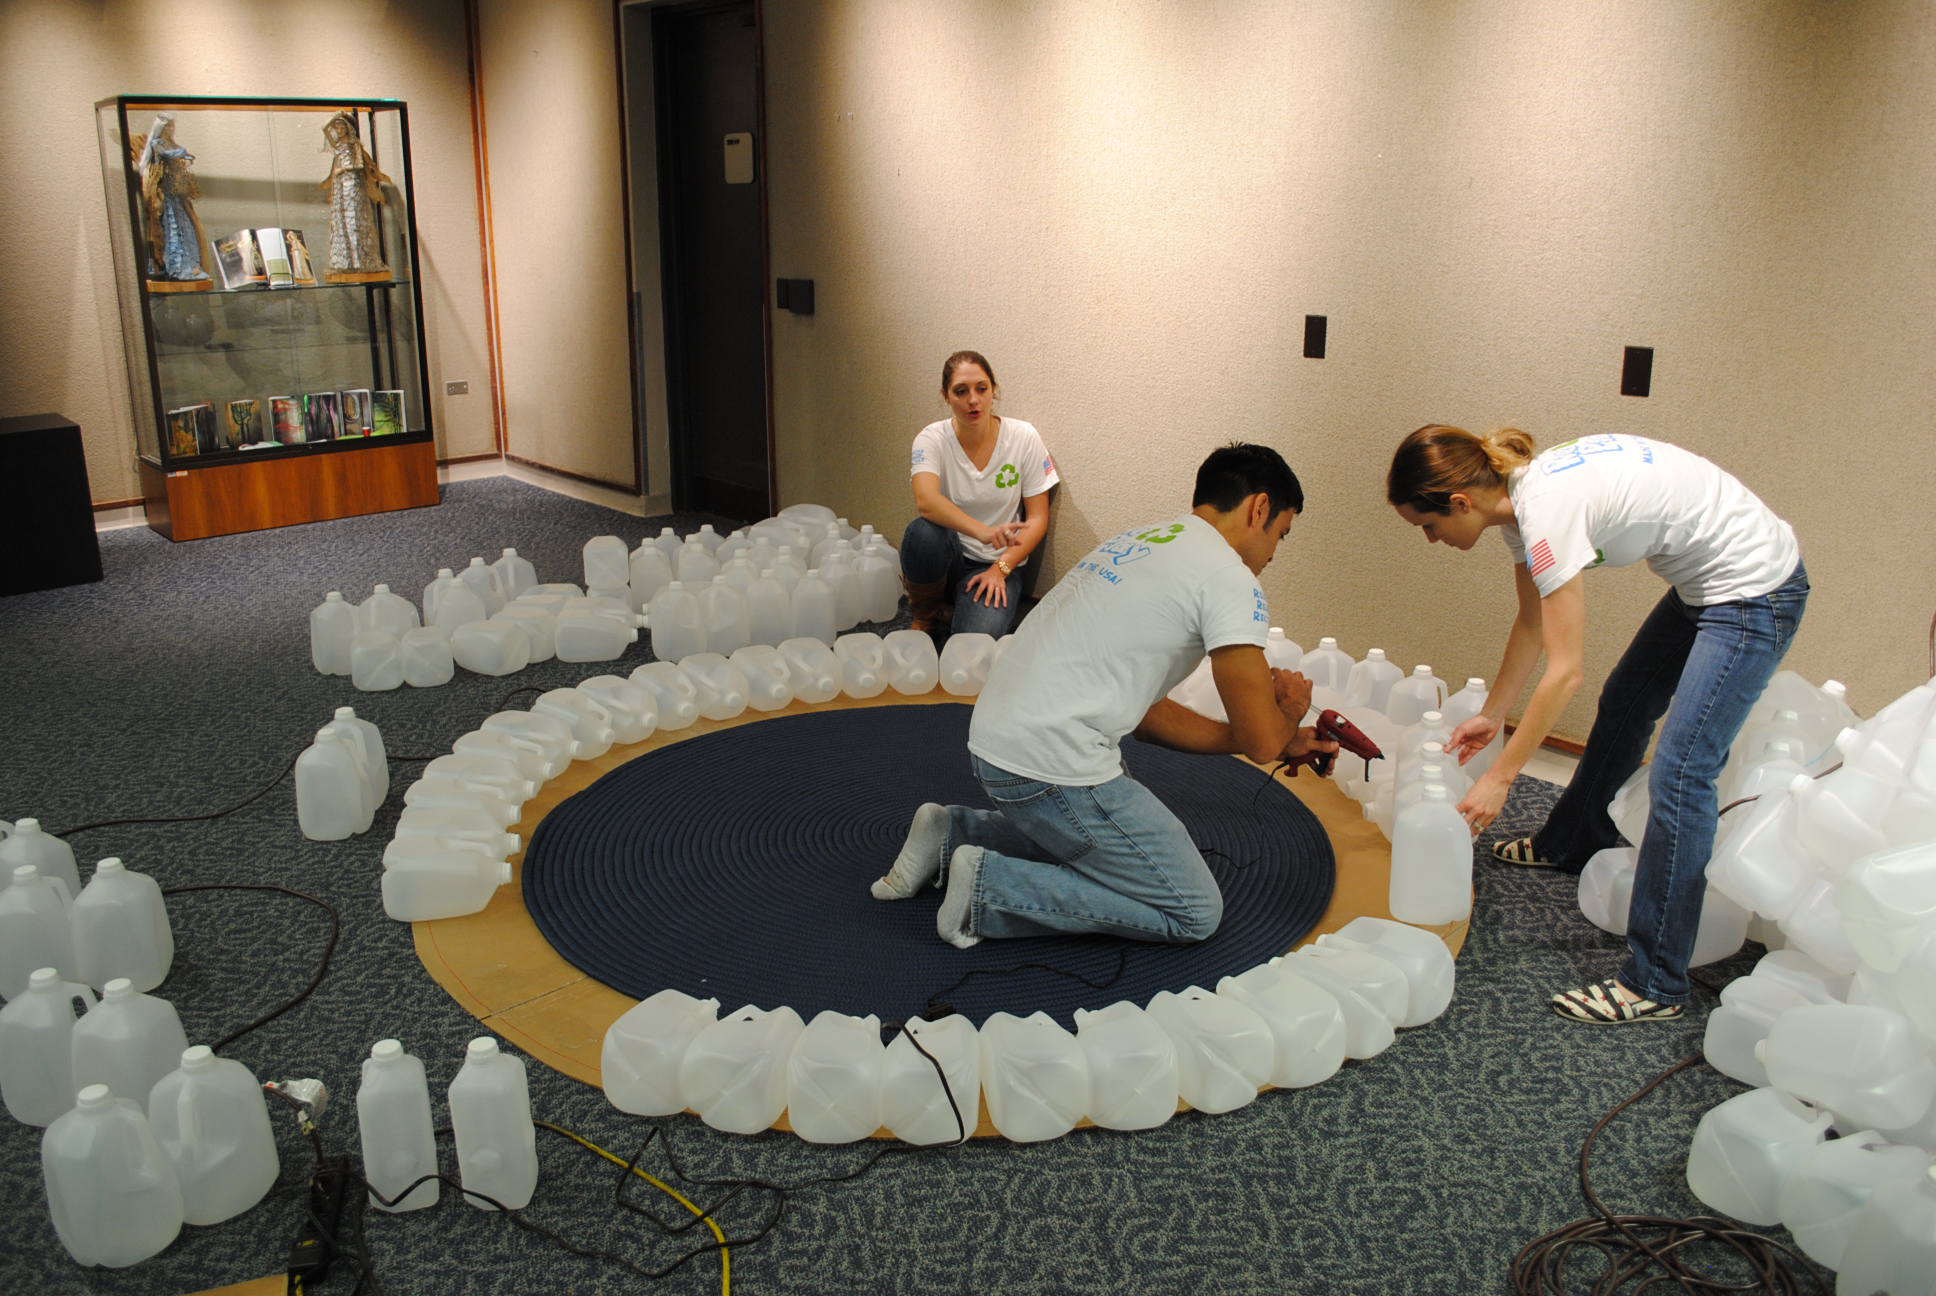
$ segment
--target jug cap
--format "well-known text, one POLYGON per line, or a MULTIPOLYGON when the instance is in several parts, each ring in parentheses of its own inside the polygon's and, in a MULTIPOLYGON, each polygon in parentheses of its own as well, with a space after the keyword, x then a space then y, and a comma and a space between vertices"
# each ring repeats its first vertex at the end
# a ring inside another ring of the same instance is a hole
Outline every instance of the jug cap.
POLYGON ((1433 670, 1431 666, 1427 664, 1419 664, 1414 667, 1413 673, 1414 677, 1425 678, 1433 677, 1433 670))
POLYGON ((482 1060, 497 1056, 500 1051, 497 1039, 488 1035, 474 1038, 468 1042, 466 1052, 468 1058, 482 1060))
POLYGON ((1371 661, 1382 661, 1386 659, 1385 651, 1382 648, 1374 647, 1368 650, 1366 660, 1371 661))
POLYGON ((387 1038, 375 1042, 371 1048, 371 1058, 386 1061, 401 1056, 403 1052, 403 1046, 400 1040, 393 1038, 387 1038))
POLYGON ((339 591, 331 591, 326 594, 325 599, 326 602, 334 601, 339 602, 343 602, 343 594, 339 591))
POLYGON ((34 970, 29 976, 29 987, 35 989, 48 989, 58 985, 61 979, 58 969, 53 967, 43 967, 34 970))
POLYGON ((1435 724, 1442 723, 1443 719, 1443 713, 1435 709, 1426 711, 1421 714, 1421 722, 1429 724, 1435 724))
POLYGON ((338 706, 334 712, 334 717, 338 720, 355 719, 355 712, 353 706, 338 706))
POLYGON ((22 885, 30 883, 39 878, 40 874, 36 865, 30 863, 16 866, 11 873, 15 885, 22 885))
POLYGON ((373 594, 384 594, 390 592, 390 586, 386 583, 379 583, 374 586, 373 594))
POLYGON ((211 1047, 199 1044, 188 1047, 181 1055, 180 1063, 183 1070, 194 1071, 208 1069, 216 1061, 211 1047))
POLYGON ((114 999, 131 997, 135 994, 131 979, 122 976, 109 980, 103 987, 103 997, 114 999))
POLYGON ((40 831, 40 824, 38 819, 34 817, 25 817, 16 821, 14 828, 15 833, 40 831))
POLYGON ((1338 643, 1335 637, 1325 636, 1320 639, 1319 646, 1320 649, 1337 649, 1338 643))
POLYGON ((105 873, 110 876, 122 874, 126 871, 124 861, 119 857, 106 857, 97 862, 94 874, 97 878, 105 873))
POLYGON ((1469 677, 1466 681, 1466 686, 1472 688, 1485 689, 1486 683, 1483 677, 1469 677))
POLYGON ((113 1096, 108 1086, 104 1084, 91 1084, 79 1089, 76 1099, 76 1108, 86 1110, 97 1109, 105 1106, 113 1101, 113 1096))
POLYGON ((515 547, 505 547, 502 551, 502 556, 513 557, 517 557, 517 551, 515 547))

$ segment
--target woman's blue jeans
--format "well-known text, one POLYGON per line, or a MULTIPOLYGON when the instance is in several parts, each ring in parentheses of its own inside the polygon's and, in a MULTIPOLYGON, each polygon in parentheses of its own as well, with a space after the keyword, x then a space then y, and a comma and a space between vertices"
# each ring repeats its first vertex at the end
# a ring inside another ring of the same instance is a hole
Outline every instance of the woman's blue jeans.
POLYGON ((1786 652, 1804 612, 1810 585, 1800 563, 1786 583, 1768 595, 1704 607, 1688 606, 1671 588, 1649 615, 1604 685, 1592 731, 1576 773, 1533 843, 1536 856, 1577 874, 1593 854, 1622 840, 1607 813, 1610 799, 1641 764, 1657 721, 1667 716, 1649 773, 1650 812, 1639 850, 1628 923, 1629 957, 1618 974, 1625 986, 1658 1003, 1683 1003, 1690 995, 1688 968, 1697 932, 1718 816, 1716 784, 1734 740, 1786 652))
POLYGON ((1106 933, 1143 941, 1186 943, 1204 939, 1218 928, 1224 907, 1220 889, 1185 827, 1154 794, 1126 774, 1096 786, 1061 786, 1025 778, 971 756, 976 776, 997 809, 950 806, 948 838, 941 853, 944 862, 959 845, 976 845, 984 851, 970 906, 968 931, 986 938, 1026 937, 1051 933, 1106 933))
POLYGON ((944 596, 954 601, 951 633, 982 633, 999 638, 1013 628, 1023 587, 1024 563, 1007 577, 1007 606, 993 607, 976 599, 968 589, 968 581, 993 564, 970 560, 962 550, 958 533, 917 516, 905 530, 899 554, 903 573, 910 584, 944 583, 944 596))

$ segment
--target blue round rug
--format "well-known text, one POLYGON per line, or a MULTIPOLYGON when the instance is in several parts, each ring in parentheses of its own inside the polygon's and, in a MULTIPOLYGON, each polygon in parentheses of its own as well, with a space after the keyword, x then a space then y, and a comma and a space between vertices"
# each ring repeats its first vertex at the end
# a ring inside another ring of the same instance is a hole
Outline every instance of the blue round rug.
POLYGON ((900 850, 914 810, 925 801, 986 806, 965 748, 969 705, 927 704, 827 710, 772 718, 667 744, 616 769, 545 815, 526 848, 521 878, 527 909, 550 945, 571 964, 609 986, 641 999, 667 987, 719 1001, 722 1015, 744 1006, 793 1007, 806 1021, 822 1010, 901 1021, 949 1006, 978 1024, 996 1010, 1023 1015, 1039 1010, 1072 1028, 1074 1011, 1217 982, 1289 950, 1312 929, 1330 902, 1336 857, 1317 818, 1286 788, 1237 759, 1182 754, 1132 740, 1123 744, 1127 766, 1187 825, 1223 890, 1226 914, 1216 935, 1192 946, 1155 945, 1096 935, 990 940, 964 952, 935 935, 938 889, 901 903, 875 901, 867 890, 900 850))

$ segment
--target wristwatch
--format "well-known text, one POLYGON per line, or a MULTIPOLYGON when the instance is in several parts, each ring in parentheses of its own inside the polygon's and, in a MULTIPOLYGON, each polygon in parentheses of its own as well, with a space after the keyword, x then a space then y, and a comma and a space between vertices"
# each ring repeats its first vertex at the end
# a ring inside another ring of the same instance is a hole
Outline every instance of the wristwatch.
POLYGON ((1012 574, 1014 569, 1005 559, 997 558, 993 565, 1000 570, 1005 579, 1012 574))

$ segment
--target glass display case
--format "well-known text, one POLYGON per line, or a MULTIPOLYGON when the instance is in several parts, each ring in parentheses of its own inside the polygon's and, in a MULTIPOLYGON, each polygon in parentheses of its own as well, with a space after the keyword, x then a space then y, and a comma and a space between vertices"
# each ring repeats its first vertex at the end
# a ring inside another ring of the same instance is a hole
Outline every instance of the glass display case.
POLYGON ((179 539, 278 525, 436 502, 435 451, 427 391, 406 105, 398 101, 121 96, 95 105, 139 461, 152 524, 179 539))

